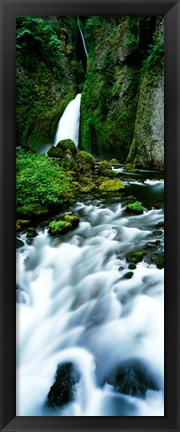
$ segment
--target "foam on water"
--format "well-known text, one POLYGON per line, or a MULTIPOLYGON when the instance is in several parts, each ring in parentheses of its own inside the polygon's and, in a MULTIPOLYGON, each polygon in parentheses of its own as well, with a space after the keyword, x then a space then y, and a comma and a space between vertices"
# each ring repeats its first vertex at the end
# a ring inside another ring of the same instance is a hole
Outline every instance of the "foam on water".
POLYGON ((63 238, 55 245, 46 232, 40 232, 31 245, 27 244, 17 252, 17 284, 27 292, 30 300, 29 304, 17 304, 17 415, 34 416, 38 415, 79 416, 163 416, 163 398, 164 378, 163 361, 164 357, 163 336, 164 329, 163 312, 163 270, 158 269, 155 264, 149 264, 143 260, 137 265, 130 280, 125 277, 128 271, 127 252, 141 249, 152 235, 152 231, 158 222, 163 220, 163 210, 150 210, 139 216, 123 217, 123 207, 119 204, 108 209, 102 208, 95 204, 86 205, 78 202, 74 209, 85 219, 67 240, 63 238), (46 406, 47 395, 53 382, 58 364, 71 361, 76 366, 81 378, 75 389, 75 400, 63 407, 52 410, 46 406), (143 397, 129 394, 118 393, 108 379, 118 368, 127 363, 143 365, 148 376, 155 379, 157 390, 149 389, 143 397))

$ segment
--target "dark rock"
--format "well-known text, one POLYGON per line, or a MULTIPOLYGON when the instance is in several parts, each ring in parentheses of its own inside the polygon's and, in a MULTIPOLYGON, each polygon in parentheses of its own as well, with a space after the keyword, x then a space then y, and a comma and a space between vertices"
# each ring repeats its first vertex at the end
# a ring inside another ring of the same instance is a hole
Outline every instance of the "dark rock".
POLYGON ((132 278, 134 273, 132 272, 128 272, 122 277, 125 279, 131 279, 132 278))
POLYGON ((120 366, 110 378, 108 378, 108 383, 114 386, 115 390, 119 393, 127 394, 132 396, 141 397, 145 396, 147 390, 158 390, 154 378, 150 376, 145 366, 141 364, 136 361, 131 363, 130 361, 120 366))
POLYGON ((146 243, 146 247, 149 248, 155 248, 157 246, 157 242, 155 240, 154 242, 150 242, 146 243))
POLYGON ((164 268, 164 253, 163 255, 159 255, 152 258, 153 263, 156 264, 157 268, 160 269, 164 268))
POLYGON ((131 270, 135 270, 136 269, 136 265, 132 263, 131 262, 128 266, 128 269, 131 270))
POLYGON ((155 236, 160 236, 164 233, 160 230, 154 230, 153 233, 155 236))
POLYGON ((48 406, 53 408, 54 407, 62 407, 66 404, 70 402, 74 399, 74 394, 75 390, 74 386, 78 383, 80 379, 80 375, 75 368, 75 367, 72 363, 68 362, 66 363, 60 364, 57 369, 55 380, 54 384, 52 385, 48 394, 48 406))
POLYGON ((23 241, 19 240, 21 239, 16 238, 16 249, 23 247, 24 245, 23 241))
POLYGON ((27 230, 27 238, 35 238, 33 237, 37 236, 37 232, 35 228, 31 227, 28 227, 27 230))
POLYGON ((145 251, 137 251, 135 252, 130 252, 126 254, 126 258, 128 262, 136 264, 141 261, 142 261, 145 253, 143 252, 145 251))

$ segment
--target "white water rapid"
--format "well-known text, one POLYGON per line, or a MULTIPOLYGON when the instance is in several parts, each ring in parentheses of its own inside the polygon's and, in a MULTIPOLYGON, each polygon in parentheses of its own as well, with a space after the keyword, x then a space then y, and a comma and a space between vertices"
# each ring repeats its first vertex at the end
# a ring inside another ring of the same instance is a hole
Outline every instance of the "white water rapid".
POLYGON ((67 106, 64 112, 59 121, 55 137, 54 144, 56 146, 60 140, 69 139, 71 139, 75 144, 78 148, 79 134, 80 110, 81 98, 81 94, 77 94, 77 95, 67 106))
MULTIPOLYGON (((101 199, 92 202, 78 203, 72 209, 80 218, 80 224, 75 230, 63 237, 52 239, 45 230, 41 229, 31 245, 27 243, 25 233, 21 237, 25 244, 17 253, 17 284, 26 291, 25 303, 17 303, 17 416, 164 416, 164 364, 163 277, 163 269, 158 269, 156 265, 143 260, 130 270, 126 257, 127 252, 143 249, 147 243, 156 240, 158 226, 163 226, 163 209, 152 209, 140 215, 127 215, 122 204, 116 200, 107 207, 101 199), (57 366, 70 361, 78 371, 80 378, 74 387, 74 399, 61 407, 51 408, 47 406, 47 395, 55 380, 57 366), (124 381, 122 385, 117 382, 118 373, 124 381)), ((159 249, 163 248, 163 227, 160 233, 159 249)))

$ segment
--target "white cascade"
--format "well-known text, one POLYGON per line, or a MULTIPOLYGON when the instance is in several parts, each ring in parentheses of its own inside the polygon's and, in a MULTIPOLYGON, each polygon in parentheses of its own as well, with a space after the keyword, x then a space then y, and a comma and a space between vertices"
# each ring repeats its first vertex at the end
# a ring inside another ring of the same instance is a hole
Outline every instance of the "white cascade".
POLYGON ((81 35, 83 45, 86 56, 87 58, 88 56, 88 54, 85 41, 83 33, 81 27, 79 17, 77 17, 77 21, 79 30, 81 35))
POLYGON ((59 121, 55 137, 54 144, 56 146, 60 140, 69 139, 71 139, 75 144, 78 148, 79 134, 80 110, 81 98, 81 94, 77 94, 77 95, 67 106, 64 112, 59 121))

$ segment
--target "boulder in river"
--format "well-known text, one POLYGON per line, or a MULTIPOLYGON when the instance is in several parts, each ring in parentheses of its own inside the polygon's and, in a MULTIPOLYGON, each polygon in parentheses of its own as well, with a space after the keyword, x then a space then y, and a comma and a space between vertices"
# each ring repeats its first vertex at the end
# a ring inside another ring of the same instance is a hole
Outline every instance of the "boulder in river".
POLYGON ((145 253, 143 252, 145 251, 137 251, 133 252, 129 252, 126 254, 126 258, 128 262, 135 264, 137 264, 137 263, 142 261, 145 253))
POLYGON ((80 378, 80 375, 73 364, 70 362, 69 362, 58 365, 56 373, 55 381, 51 387, 49 392, 48 395, 48 406, 52 408, 57 407, 62 407, 66 404, 72 401, 73 401, 75 392, 75 385, 79 382, 80 378))
POLYGON ((145 397, 146 391, 151 390, 158 390, 154 377, 152 377, 150 373, 145 366, 140 363, 136 361, 128 362, 121 365, 115 372, 112 376, 108 378, 108 383, 112 385, 118 393, 121 393, 133 396, 140 397, 145 397))

